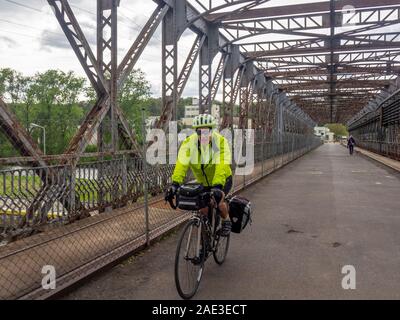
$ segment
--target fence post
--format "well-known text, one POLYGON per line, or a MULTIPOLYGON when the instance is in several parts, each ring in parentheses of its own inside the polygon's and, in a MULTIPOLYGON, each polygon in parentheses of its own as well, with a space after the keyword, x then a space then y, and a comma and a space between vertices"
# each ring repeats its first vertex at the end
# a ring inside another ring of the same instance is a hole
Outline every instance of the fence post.
MULTIPOLYGON (((247 146, 246 144, 247 140, 247 136, 248 132, 245 130, 243 131, 242 132, 242 145, 240 158, 241 157, 242 159, 243 155, 243 151, 246 155, 247 153, 247 146), (244 137, 243 135, 244 133, 244 137)), ((243 174, 243 190, 246 186, 246 174, 243 174)), ((245 167, 247 164, 246 162, 245 167)))
POLYGON ((296 133, 292 132, 292 153, 291 151, 292 155, 292 160, 293 162, 295 158, 294 153, 295 147, 294 149, 295 143, 295 134, 296 133))
POLYGON ((265 144, 264 137, 264 129, 262 129, 261 138, 261 155, 262 153, 261 160, 262 165, 261 172, 261 177, 264 177, 264 142, 265 144))
POLYGON ((76 190, 75 192, 76 186, 76 165, 71 165, 71 169, 70 186, 70 210, 69 215, 72 216, 76 215, 76 206, 75 208, 76 200, 76 190))
POLYGON ((276 160, 277 152, 276 137, 275 138, 276 133, 275 132, 272 136, 272 145, 273 161, 273 171, 275 171, 276 167, 276 160))
POLYGON ((146 241, 146 245, 150 247, 150 235, 149 218, 148 197, 148 179, 146 154, 147 150, 146 136, 145 119, 145 112, 144 114, 145 109, 143 107, 142 110, 142 130, 143 142, 142 140, 143 146, 143 153, 142 157, 144 182, 144 201, 145 225, 146 241))
POLYGON ((127 165, 127 156, 128 155, 124 154, 122 160, 122 182, 121 180, 122 186, 122 198, 127 200, 128 196, 127 192, 128 194, 127 188, 128 190, 127 183, 127 172, 128 174, 127 165))
POLYGON ((103 187, 104 183, 104 157, 102 156, 100 157, 100 161, 101 162, 97 163, 98 167, 97 178, 98 183, 97 188, 98 197, 97 201, 99 206, 100 207, 99 212, 104 212, 105 210, 105 203, 104 199, 105 199, 103 187))
POLYGON ((279 141, 281 145, 280 144, 281 154, 281 167, 283 167, 285 163, 283 154, 285 153, 285 145, 286 137, 284 133, 281 133, 281 139, 279 141))

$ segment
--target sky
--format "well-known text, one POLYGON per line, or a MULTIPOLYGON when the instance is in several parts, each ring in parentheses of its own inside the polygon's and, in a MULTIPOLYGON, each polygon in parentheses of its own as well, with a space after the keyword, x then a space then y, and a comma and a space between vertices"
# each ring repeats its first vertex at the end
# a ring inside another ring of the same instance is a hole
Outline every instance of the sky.
MULTIPOLYGON (((17 70, 26 75, 31 75, 51 69, 59 69, 65 71, 72 71, 81 76, 86 76, 60 27, 46 0, 0 0, 0 68, 9 67, 17 70)), ((119 45, 119 62, 121 60, 156 7, 155 3, 151 0, 121 0, 119 11, 118 39, 119 45)), ((151 89, 153 96, 160 96, 161 92, 161 28, 159 28, 142 55, 136 66, 146 73, 146 77, 151 84, 151 89)), ((70 0, 69 2, 94 52, 96 52, 96 0, 70 0)), ((183 35, 179 43, 179 68, 183 64, 195 38, 195 34, 188 30, 183 35)), ((190 78, 183 96, 196 96, 198 92, 198 70, 196 66, 190 78)), ((315 2, 319 0, 287 0, 283 1, 271 0, 266 6, 276 6, 284 4, 295 4, 311 2, 315 2)), ((267 35, 265 40, 273 40, 274 35, 267 35)), ((275 37, 283 37, 276 34, 275 37)), ((218 63, 218 57, 214 61, 218 63)), ((204 0, 205 4, 209 0, 204 0)))

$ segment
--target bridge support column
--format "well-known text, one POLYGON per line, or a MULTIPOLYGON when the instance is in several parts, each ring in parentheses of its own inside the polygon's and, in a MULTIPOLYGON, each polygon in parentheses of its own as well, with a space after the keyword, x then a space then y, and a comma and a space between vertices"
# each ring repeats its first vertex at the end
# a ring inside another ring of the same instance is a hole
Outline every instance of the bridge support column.
POLYGON ((120 0, 114 0, 110 1, 106 0, 97 0, 97 60, 99 70, 107 84, 110 97, 107 103, 109 104, 109 111, 107 117, 110 122, 107 129, 104 123, 100 124, 99 137, 99 151, 103 152, 105 146, 104 144, 105 132, 108 128, 111 133, 111 140, 110 147, 106 148, 114 152, 118 150, 118 129, 117 120, 118 118, 116 110, 117 106, 117 94, 118 90, 117 86, 118 76, 118 68, 117 23, 117 11, 119 6, 120 0))
POLYGON ((161 122, 166 123, 171 120, 176 121, 177 117, 178 91, 178 41, 182 33, 185 29, 186 21, 186 0, 173 0, 169 9, 165 15, 162 22, 162 101, 164 110, 161 116, 161 122))
POLYGON ((207 39, 202 48, 200 54, 199 86, 199 113, 211 113, 212 99, 212 63, 216 54, 218 53, 219 47, 219 35, 218 26, 214 25, 210 23, 211 24, 207 24, 207 39))

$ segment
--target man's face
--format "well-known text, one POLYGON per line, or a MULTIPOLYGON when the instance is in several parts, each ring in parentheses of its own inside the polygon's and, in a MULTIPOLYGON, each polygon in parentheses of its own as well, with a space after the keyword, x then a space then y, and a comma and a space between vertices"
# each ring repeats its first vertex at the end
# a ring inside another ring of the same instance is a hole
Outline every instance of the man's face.
POLYGON ((212 132, 210 128, 198 128, 196 131, 200 141, 201 145, 208 145, 211 141, 211 134, 212 132))

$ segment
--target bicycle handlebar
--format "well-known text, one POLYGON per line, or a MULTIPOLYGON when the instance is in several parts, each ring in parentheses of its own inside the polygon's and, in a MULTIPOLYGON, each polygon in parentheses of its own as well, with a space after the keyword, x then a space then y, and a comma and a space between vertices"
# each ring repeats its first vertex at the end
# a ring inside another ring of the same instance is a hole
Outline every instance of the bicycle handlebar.
MULTIPOLYGON (((175 204, 174 203, 174 198, 176 201, 176 194, 172 194, 169 189, 166 191, 165 200, 165 201, 169 203, 169 204, 173 210, 176 210, 178 206, 175 204)), ((213 190, 209 190, 211 191, 204 191, 203 194, 208 194, 211 196, 210 199, 210 200, 213 199, 214 194, 213 190)))

